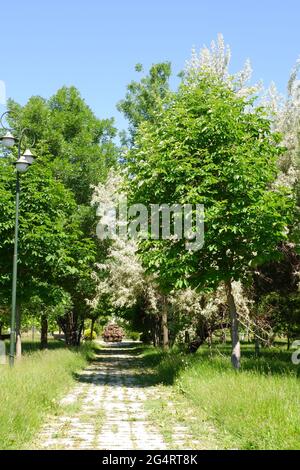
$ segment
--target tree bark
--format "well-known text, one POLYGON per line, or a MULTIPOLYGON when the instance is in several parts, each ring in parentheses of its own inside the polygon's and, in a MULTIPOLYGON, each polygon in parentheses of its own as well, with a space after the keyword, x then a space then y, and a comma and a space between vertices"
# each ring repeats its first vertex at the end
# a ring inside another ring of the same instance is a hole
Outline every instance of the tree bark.
POLYGON ((57 322, 64 333, 65 337, 65 341, 67 346, 79 346, 80 342, 81 333, 83 325, 82 322, 79 326, 79 320, 77 314, 73 312, 68 312, 65 316, 58 318, 57 322))
MULTIPOLYGON (((259 339, 255 334, 254 338, 255 350, 255 356, 258 357, 260 356, 260 343, 259 339)), ((255 329, 255 333, 258 333, 257 329, 255 329)))
POLYGON ((224 329, 222 330, 221 339, 222 343, 225 344, 226 342, 226 333, 224 329))
POLYGON ((184 340, 185 344, 189 344, 190 342, 190 336, 189 331, 186 330, 185 333, 185 338, 184 340))
POLYGON ((21 359, 22 355, 22 350, 21 331, 21 310, 19 305, 17 305, 16 310, 16 359, 19 360, 21 359))
POLYGON ((152 342, 154 347, 159 347, 161 342, 160 340, 161 326, 161 319, 159 315, 155 315, 157 316, 153 316, 153 321, 151 326, 151 330, 152 342))
POLYGON ((196 353, 198 349, 206 340, 209 336, 209 332, 207 326, 208 325, 202 325, 197 331, 197 335, 195 339, 190 342, 189 347, 189 351, 192 353, 196 353))
POLYGON ((84 327, 84 320, 82 320, 79 328, 77 340, 77 346, 80 346, 81 338, 84 327))
POLYGON ((90 335, 90 339, 92 342, 93 338, 93 333, 94 329, 95 319, 92 319, 91 322, 90 335))
POLYGON ((240 349, 239 332, 239 326, 235 301, 234 297, 232 293, 231 281, 227 281, 225 284, 227 299, 230 314, 231 324, 231 329, 232 351, 231 360, 232 364, 235 369, 240 369, 240 361, 241 353, 240 349))
POLYGON ((152 329, 152 342, 154 347, 157 347, 158 343, 156 331, 155 325, 152 329))
POLYGON ((47 349, 48 345, 48 320, 46 315, 42 313, 41 318, 41 348, 43 349, 47 349))
POLYGON ((196 337, 189 343, 189 350, 191 353, 195 353, 198 349, 209 337, 211 335, 216 331, 221 329, 223 332, 225 328, 229 328, 229 326, 228 322, 224 322, 222 323, 216 324, 209 327, 207 323, 204 323, 200 325, 197 329, 196 333, 196 337))
POLYGON ((162 345, 164 350, 167 350, 169 347, 169 339, 168 320, 168 310, 167 301, 165 297, 164 297, 163 301, 162 310, 161 323, 162 327, 162 331, 163 343, 162 345))

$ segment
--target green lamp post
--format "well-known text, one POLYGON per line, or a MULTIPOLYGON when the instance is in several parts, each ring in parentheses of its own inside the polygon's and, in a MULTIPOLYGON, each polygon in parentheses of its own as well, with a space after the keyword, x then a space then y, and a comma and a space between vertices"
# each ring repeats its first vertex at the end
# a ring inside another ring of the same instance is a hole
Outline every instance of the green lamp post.
POLYGON ((14 163, 16 170, 16 190, 15 223, 14 248, 13 263, 12 292, 11 313, 10 344, 9 363, 11 367, 14 365, 16 337, 16 314, 17 282, 17 268, 18 246, 19 218, 20 183, 20 174, 25 173, 33 162, 34 158, 30 150, 26 149, 24 153, 22 153, 22 144, 28 130, 27 128, 21 129, 16 137, 13 134, 13 129, 6 128, 3 124, 3 117, 11 113, 7 110, 0 118, 1 127, 5 130, 5 134, 0 139, 0 143, 8 150, 14 147, 15 144, 18 143, 18 158, 14 163))

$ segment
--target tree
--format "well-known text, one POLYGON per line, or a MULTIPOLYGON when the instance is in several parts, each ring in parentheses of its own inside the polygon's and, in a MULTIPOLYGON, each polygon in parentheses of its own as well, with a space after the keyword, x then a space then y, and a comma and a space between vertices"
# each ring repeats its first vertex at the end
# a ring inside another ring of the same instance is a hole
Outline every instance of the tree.
MULTIPOLYGON (((119 102, 117 107, 120 112, 122 112, 129 122, 129 128, 131 136, 131 143, 133 143, 136 132, 139 126, 143 121, 148 120, 152 121, 155 117, 155 113, 161 109, 170 92, 169 87, 169 81, 171 74, 171 65, 169 61, 152 65, 149 71, 149 74, 142 78, 139 82, 133 80, 127 87, 127 93, 124 99, 119 102)), ((143 72, 143 68, 141 64, 136 64, 136 72, 143 72)))
MULTIPOLYGON (((187 344, 191 352, 195 352, 205 341, 211 342, 212 335, 221 334, 222 341, 226 341, 226 330, 230 327, 230 323, 228 319, 228 310, 225 286, 222 282, 216 289, 209 292, 200 292, 195 289, 189 288, 174 291, 170 293, 170 302, 172 306, 169 322, 172 341, 183 342, 187 344)), ((242 318, 242 322, 248 330, 251 322, 252 304, 247 297, 243 288, 240 282, 232 282, 232 290, 239 315, 239 319, 242 318)))
POLYGON ((130 201, 148 204, 156 203, 205 204, 205 243, 203 249, 196 251, 186 250, 184 241, 147 240, 141 248, 145 265, 159 276, 160 283, 170 289, 189 285, 203 289, 218 285, 221 281, 225 282, 231 320, 232 338, 232 363, 235 368, 239 368, 240 360, 237 313, 231 285, 232 280, 240 280, 249 274, 250 268, 273 256, 278 256, 276 249, 278 243, 286 238, 285 232, 293 200, 282 187, 272 188, 277 174, 277 160, 282 151, 279 145, 279 136, 271 132, 271 124, 262 108, 255 108, 253 99, 237 93, 233 83, 229 84, 210 70, 202 68, 197 75, 187 75, 169 106, 157 113, 154 125, 150 120, 141 124, 135 138, 135 145, 128 154, 130 201))
POLYGON ((259 320, 264 319, 278 333, 286 333, 288 339, 299 330, 299 291, 298 287, 299 279, 299 243, 300 239, 299 222, 300 200, 300 84, 299 80, 300 60, 299 58, 291 73, 287 88, 287 96, 281 96, 278 92, 274 83, 272 83, 266 95, 264 104, 269 113, 272 120, 272 126, 274 130, 281 133, 283 137, 282 144, 285 149, 278 161, 279 171, 276 184, 288 186, 296 195, 296 202, 293 220, 289 227, 288 242, 278 245, 278 250, 282 255, 280 260, 267 263, 254 271, 254 294, 259 320))
POLYGON ((67 187, 72 190, 78 205, 89 205, 92 194, 91 186, 105 180, 109 168, 115 164, 117 157, 117 149, 113 142, 116 132, 112 119, 98 119, 84 101, 75 87, 61 87, 54 96, 47 100, 37 96, 31 97, 25 106, 21 107, 13 101, 9 101, 9 108, 15 117, 12 121, 13 126, 28 127, 36 138, 35 149, 40 159, 51 168, 54 175, 67 187))
POLYGON ((287 88, 287 96, 284 97, 279 94, 274 83, 272 83, 265 97, 265 105, 272 117, 274 130, 283 136, 282 145, 286 148, 278 161, 279 171, 278 180, 278 184, 283 184, 295 190, 297 198, 296 212, 294 220, 295 223, 292 232, 291 240, 299 244, 299 226, 298 222, 299 218, 300 202, 300 82, 298 77, 300 68, 300 57, 291 73, 287 88))
MULTIPOLYGON (((64 87, 48 100, 38 97, 32 97, 24 107, 10 100, 9 108, 12 113, 10 119, 12 127, 28 127, 36 139, 35 148, 36 162, 27 174, 22 177, 22 189, 20 223, 19 292, 23 301, 38 293, 41 281, 46 278, 51 285, 60 287, 72 297, 71 307, 73 311, 65 314, 64 320, 60 317, 61 326, 68 332, 67 337, 68 344, 78 344, 84 316, 89 310, 85 299, 92 295, 94 286, 90 276, 99 245, 96 243, 95 218, 89 202, 92 194, 92 186, 105 178, 109 167, 115 163, 117 156, 117 151, 112 139, 116 133, 111 120, 98 120, 74 87, 64 87), (35 286, 34 290, 28 285, 35 286)), ((9 285, 11 266, 10 252, 13 240, 14 208, 14 175, 5 160, 3 170, 0 190, 3 197, 0 204, 2 237, 0 249, 5 253, 1 261, 0 271, 2 284, 9 285)), ((1 294, 7 297, 5 288, 1 294)))
MULTIPOLYGON (((59 282, 60 270, 65 273, 77 263, 78 260, 66 255, 66 250, 70 251, 70 232, 75 230, 76 225, 70 223, 76 205, 71 192, 61 183, 54 178, 50 170, 38 164, 34 164, 28 173, 21 178, 21 190, 19 246, 18 269, 18 320, 17 325, 18 347, 18 355, 20 355, 20 305, 28 303, 33 296, 37 295, 46 302, 49 297, 48 291, 59 282), (43 283, 44 279, 48 279, 48 284, 43 283)), ((0 189, 1 193, 0 220, 0 233, 1 237, 0 250, 0 265, 1 305, 10 305, 13 248, 14 219, 15 211, 14 199, 15 195, 15 180, 16 176, 10 161, 1 159, 0 189)), ((77 223, 77 235, 79 230, 77 223)))
MULTIPOLYGON (((166 305, 166 300, 162 294, 154 277, 145 272, 137 253, 137 244, 135 240, 122 239, 117 230, 110 239, 106 240, 107 246, 107 252, 102 262, 97 262, 92 276, 96 283, 96 294, 90 303, 94 310, 99 311, 103 305, 110 304, 113 310, 130 322, 133 330, 142 331, 144 340, 148 341, 150 332, 154 345, 162 344, 167 347, 167 329, 166 320, 163 315, 166 305)), ((99 184, 94 190, 92 205, 97 207, 101 222, 105 216, 105 209, 117 206, 124 196, 122 192, 123 177, 120 171, 111 171, 105 183, 99 184)), ((107 220, 108 225, 114 221, 107 220)), ((103 245, 104 241, 98 242, 103 245)), ((112 225, 107 228, 112 229, 112 225)))

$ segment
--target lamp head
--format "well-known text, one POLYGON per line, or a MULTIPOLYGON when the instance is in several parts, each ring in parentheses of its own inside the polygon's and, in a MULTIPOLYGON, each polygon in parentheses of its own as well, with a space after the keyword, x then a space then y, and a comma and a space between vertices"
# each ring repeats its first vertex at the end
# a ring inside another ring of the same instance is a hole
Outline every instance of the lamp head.
POLYGON ((34 159, 34 157, 31 151, 29 150, 31 149, 26 149, 23 155, 23 156, 30 166, 33 163, 34 159))
POLYGON ((31 163, 28 162, 24 155, 23 155, 14 163, 18 172, 21 173, 25 173, 30 165, 31 163))
POLYGON ((0 140, 3 146, 5 146, 7 148, 13 147, 15 143, 15 139, 11 132, 7 131, 5 135, 1 137, 0 136, 0 140))

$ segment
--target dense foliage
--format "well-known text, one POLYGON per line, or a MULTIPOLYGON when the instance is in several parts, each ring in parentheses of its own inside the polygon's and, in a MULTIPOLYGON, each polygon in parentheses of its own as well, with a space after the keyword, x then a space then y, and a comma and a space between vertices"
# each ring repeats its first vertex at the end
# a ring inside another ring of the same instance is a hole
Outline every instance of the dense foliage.
MULTIPOLYGON (((168 61, 152 65, 146 74, 139 63, 135 70, 143 75, 140 80, 131 82, 117 107, 129 121, 129 135, 121 134, 122 149, 115 144, 116 130, 111 119, 97 119, 74 87, 64 87, 48 100, 35 96, 23 107, 13 101, 9 101, 10 123, 13 128, 27 127, 30 131, 27 146, 35 135, 35 163, 21 179, 18 301, 23 313, 22 326, 41 323, 42 341, 46 345, 48 321, 52 330, 62 329, 68 344, 78 344, 85 328, 93 338, 93 330, 111 319, 119 321, 126 330, 157 346, 167 347, 175 343, 186 343, 189 350, 194 352, 205 340, 210 344, 216 338, 224 342, 231 329, 233 366, 240 367, 240 333, 255 342, 270 345, 277 335, 288 337, 288 344, 299 334, 299 198, 300 132, 298 62, 289 81, 287 98, 279 97, 274 85, 264 94, 259 84, 251 85, 251 67, 248 61, 241 71, 233 75, 229 72, 230 52, 220 35, 217 41, 197 54, 195 50, 180 76, 180 84, 176 90, 170 90, 171 65, 168 61), (130 204, 142 203, 149 209, 152 204, 193 204, 203 204, 205 212, 204 245, 195 251, 184 239, 125 239, 117 232, 111 239, 99 240, 96 235, 96 224, 106 215, 97 206, 112 206, 125 197, 130 204)), ((4 155, 0 162, 0 327, 8 327, 9 314, 15 202, 15 172, 11 164, 17 155, 4 155)))

